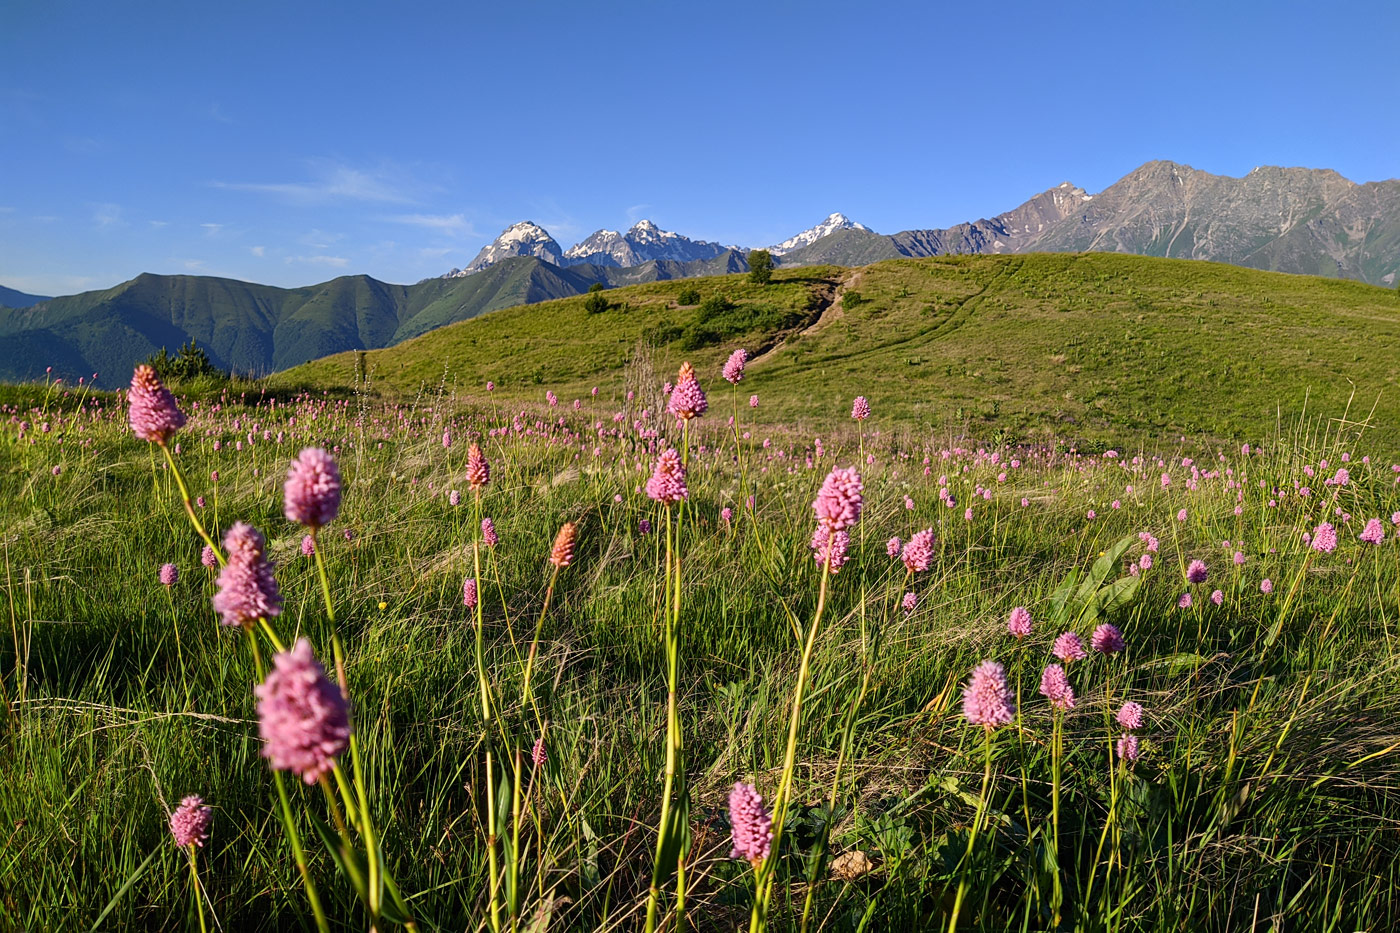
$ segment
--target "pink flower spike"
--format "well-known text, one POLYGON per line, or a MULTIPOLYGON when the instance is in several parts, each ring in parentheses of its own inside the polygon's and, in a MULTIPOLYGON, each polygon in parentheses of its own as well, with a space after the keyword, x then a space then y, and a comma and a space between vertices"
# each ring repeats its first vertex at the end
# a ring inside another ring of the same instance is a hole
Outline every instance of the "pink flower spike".
POLYGON ((1105 623, 1098 626, 1091 635, 1091 646, 1093 650, 1101 654, 1110 655, 1123 651, 1125 647, 1125 641, 1119 629, 1111 624, 1105 623))
POLYGON ((1116 715, 1117 722, 1124 728, 1130 730, 1140 729, 1143 724, 1143 706, 1133 701, 1126 701, 1116 715))
POLYGON ((755 868, 764 861, 770 853, 772 839, 771 816, 753 785, 736 782, 729 796, 729 813, 733 845, 730 858, 744 858, 755 868))
POLYGON ((328 452, 320 448, 305 448, 290 467, 284 487, 284 513, 287 518, 315 530, 327 524, 337 516, 341 499, 341 477, 335 461, 328 452))
POLYGON ((922 572, 928 570, 932 556, 932 548, 934 541, 933 528, 928 528, 914 534, 903 546, 902 555, 902 560, 906 568, 911 572, 922 572))
POLYGON ((165 387, 152 367, 144 364, 135 369, 127 396, 129 425, 138 438, 164 446, 186 422, 186 416, 181 412, 169 390, 165 387))
POLYGON ((1311 547, 1318 552, 1330 554, 1337 547, 1337 534, 1334 526, 1324 521, 1316 527, 1312 534, 1311 547))
POLYGON ((688 498, 688 489, 686 485, 686 473, 678 451, 673 448, 668 448, 659 455, 653 469, 653 474, 646 484, 646 493, 648 497, 665 505, 670 505, 688 498))
POLYGON ((825 479, 813 505, 818 522, 823 526, 839 532, 854 525, 859 520, 863 505, 863 486, 860 475, 853 469, 839 467, 832 470, 825 479))
POLYGON ((274 655, 273 669, 262 684, 255 687, 260 734, 264 743, 263 755, 275 770, 291 770, 310 786, 333 767, 334 759, 347 748, 351 731, 348 702, 337 686, 330 681, 305 638, 298 640, 291 650, 274 655))
POLYGON ((1030 636, 1032 628, 1032 616, 1026 608, 1018 606, 1012 609, 1008 618, 1007 627, 1009 633, 1018 639, 1030 636))
POLYGON ((1066 631, 1056 638, 1052 647, 1052 653, 1062 661, 1066 663, 1087 658, 1087 653, 1079 636, 1074 631, 1066 631))
POLYGON ((281 611, 281 598, 271 565, 265 557, 266 542, 262 535, 253 527, 239 521, 230 529, 223 542, 228 559, 217 580, 217 591, 212 600, 214 609, 221 614, 223 624, 231 627, 250 626, 260 618, 276 617, 281 611))
POLYGON ((963 713, 969 723, 990 729, 1009 724, 1015 719, 1015 705, 1013 695, 1006 682, 1005 669, 1001 664, 989 660, 983 662, 973 671, 963 694, 963 713))
POLYGON ((190 795, 183 798, 180 804, 170 815, 169 828, 176 845, 181 848, 202 847, 208 839, 212 816, 212 809, 205 805, 201 797, 197 795, 190 795))
POLYGON ((1140 743, 1137 735, 1129 733, 1121 736, 1116 743, 1116 753, 1121 760, 1131 763, 1137 761, 1140 756, 1140 743))
POLYGON ((734 351, 729 357, 724 365, 722 373, 724 379, 732 384, 736 384, 742 380, 748 356, 746 350, 741 348, 734 351))
POLYGON ((1051 664, 1044 669, 1039 692, 1048 699, 1055 708, 1063 711, 1067 711, 1075 707, 1075 696, 1063 667, 1057 664, 1051 664))

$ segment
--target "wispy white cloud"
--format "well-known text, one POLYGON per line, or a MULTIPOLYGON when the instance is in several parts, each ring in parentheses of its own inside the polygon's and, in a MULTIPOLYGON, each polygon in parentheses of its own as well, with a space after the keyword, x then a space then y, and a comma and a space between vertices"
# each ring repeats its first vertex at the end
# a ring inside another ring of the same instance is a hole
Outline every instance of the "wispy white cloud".
POLYGON ((160 228, 164 227, 168 225, 168 221, 158 220, 148 220, 149 225, 155 228, 160 228))
POLYGON ((345 235, 341 233, 331 233, 317 229, 313 229, 298 239, 299 243, 310 248, 320 250, 328 249, 337 242, 344 239, 345 235))
POLYGON ((219 102, 215 101, 209 105, 206 111, 206 116, 215 121, 226 124, 232 124, 236 122, 233 118, 224 113, 219 102))
POLYGON ((313 256, 288 256, 285 261, 289 264, 301 264, 324 265, 339 268, 348 266, 349 258, 326 255, 315 255, 313 256))
POLYGON ((0 213, 11 213, 15 211, 15 208, 11 206, 0 206, 0 213))
POLYGON ((645 203, 629 206, 625 212, 630 224, 635 225, 639 220, 643 219, 643 215, 652 205, 645 203))
POLYGON ((462 213, 447 215, 423 214, 415 213, 392 216, 387 218, 390 222, 416 226, 449 235, 462 235, 470 237, 481 237, 462 213))
POLYGON ((328 159, 308 160, 311 178, 305 180, 285 182, 239 182, 213 181, 212 185, 219 188, 265 194, 296 204, 319 204, 338 201, 360 201, 407 204, 414 202, 413 191, 419 186, 401 170, 386 168, 369 171, 328 159))
POLYGON ((249 247, 250 254, 260 258, 265 256, 266 247, 261 245, 249 247))
POLYGON ((92 220, 98 229, 108 229, 127 225, 122 217, 122 209, 120 205, 112 203, 99 203, 94 206, 92 220))
POLYGON ((423 248, 418 251, 419 258, 426 260, 438 260, 455 251, 453 248, 423 248))
POLYGON ((201 271, 207 263, 203 260, 187 259, 182 261, 184 268, 190 271, 201 271))
POLYGON ((205 235, 209 237, 216 237, 222 230, 225 225, 218 223, 201 223, 200 225, 205 231, 205 235))

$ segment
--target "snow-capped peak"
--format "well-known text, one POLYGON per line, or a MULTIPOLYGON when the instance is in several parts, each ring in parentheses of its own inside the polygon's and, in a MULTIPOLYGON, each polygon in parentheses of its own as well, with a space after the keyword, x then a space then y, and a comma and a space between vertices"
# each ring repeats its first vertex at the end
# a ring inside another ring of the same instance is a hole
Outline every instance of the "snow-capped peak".
POLYGON ((477 272, 505 259, 520 256, 533 256, 556 265, 563 265, 563 255, 558 244, 545 229, 530 221, 523 221, 507 227, 493 242, 482 249, 475 258, 460 274, 465 275, 477 272))
POLYGON ((853 221, 839 211, 831 214, 822 222, 780 243, 769 248, 769 252, 779 256, 811 244, 841 230, 852 230, 869 231, 868 227, 853 221))
POLYGON ((713 258, 726 250, 721 244, 692 240, 679 234, 661 229, 650 220, 641 220, 624 233, 604 229, 598 231, 571 247, 563 254, 565 263, 569 265, 588 263, 596 265, 629 267, 653 260, 689 261, 713 258))

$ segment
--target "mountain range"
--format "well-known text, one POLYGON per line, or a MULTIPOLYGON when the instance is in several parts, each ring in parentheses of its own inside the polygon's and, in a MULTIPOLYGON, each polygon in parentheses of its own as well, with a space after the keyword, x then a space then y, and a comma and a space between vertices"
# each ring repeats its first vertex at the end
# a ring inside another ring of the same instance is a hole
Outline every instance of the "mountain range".
MULTIPOLYGON (((1241 178, 1216 175, 1167 160, 1145 164, 1095 195, 1067 181, 1042 192, 1008 212, 947 228, 915 229, 883 235, 839 213, 769 249, 784 266, 822 264, 859 265, 890 258, 964 254, 1107 251, 1174 258, 1203 259, 1275 271, 1325 275, 1394 286, 1400 276, 1400 180, 1355 184, 1332 170, 1259 166, 1241 178)), ((469 274, 510 256, 531 255, 563 267, 578 262, 629 265, 657 257, 689 261, 716 256, 726 248, 661 230, 645 220, 624 234, 601 230, 566 251, 542 228, 532 223, 513 225, 466 267, 469 274)))
POLYGON ((41 377, 49 365, 59 374, 122 373, 164 346, 172 351, 193 338, 219 368, 246 374, 265 374, 344 350, 386 347, 443 325, 502 308, 581 294, 597 283, 607 287, 745 271, 747 267, 738 251, 728 251, 707 261, 685 262, 657 260, 626 268, 585 264, 564 268, 531 256, 509 257, 469 276, 431 278, 410 286, 389 284, 363 275, 343 276, 318 285, 288 289, 207 276, 144 274, 110 289, 48 299, 23 309, 0 308, 0 381, 21 381, 41 377))
MULTIPOLYGON (((747 271, 747 250, 681 236, 643 220, 624 233, 602 229, 565 251, 541 226, 528 222, 512 225, 462 269, 405 287, 357 274, 302 288, 287 289, 204 276, 144 274, 113 288, 51 299, 0 288, 0 380, 35 379, 50 365, 63 372, 121 372, 162 347, 173 349, 193 338, 206 348, 215 365, 243 373, 271 373, 333 352, 389 346, 443 325, 502 308, 579 294, 600 283, 606 287, 747 271)), ((1261 167, 1240 178, 1211 174, 1172 162, 1150 162, 1094 195, 1067 182, 1040 193, 1011 211, 947 228, 880 234, 838 213, 771 248, 781 266, 826 265, 858 266, 885 259, 963 253, 1106 252, 1211 260, 1270 270, 1348 278, 1394 287, 1400 274, 1400 180, 1355 184, 1331 170, 1261 167)))

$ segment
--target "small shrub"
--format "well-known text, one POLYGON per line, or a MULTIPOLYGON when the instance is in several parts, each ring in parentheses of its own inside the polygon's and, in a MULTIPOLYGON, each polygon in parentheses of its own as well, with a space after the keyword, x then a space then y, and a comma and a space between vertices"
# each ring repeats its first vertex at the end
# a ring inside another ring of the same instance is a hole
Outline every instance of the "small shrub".
POLYGON ((767 285, 771 280, 774 263, 771 253, 766 250, 753 250, 748 257, 748 261, 750 268, 749 278, 752 283, 760 285, 767 285))
POLYGON ((677 297, 677 304, 681 306, 693 306, 699 304, 701 300, 700 292, 693 288, 688 288, 681 291, 677 297))

